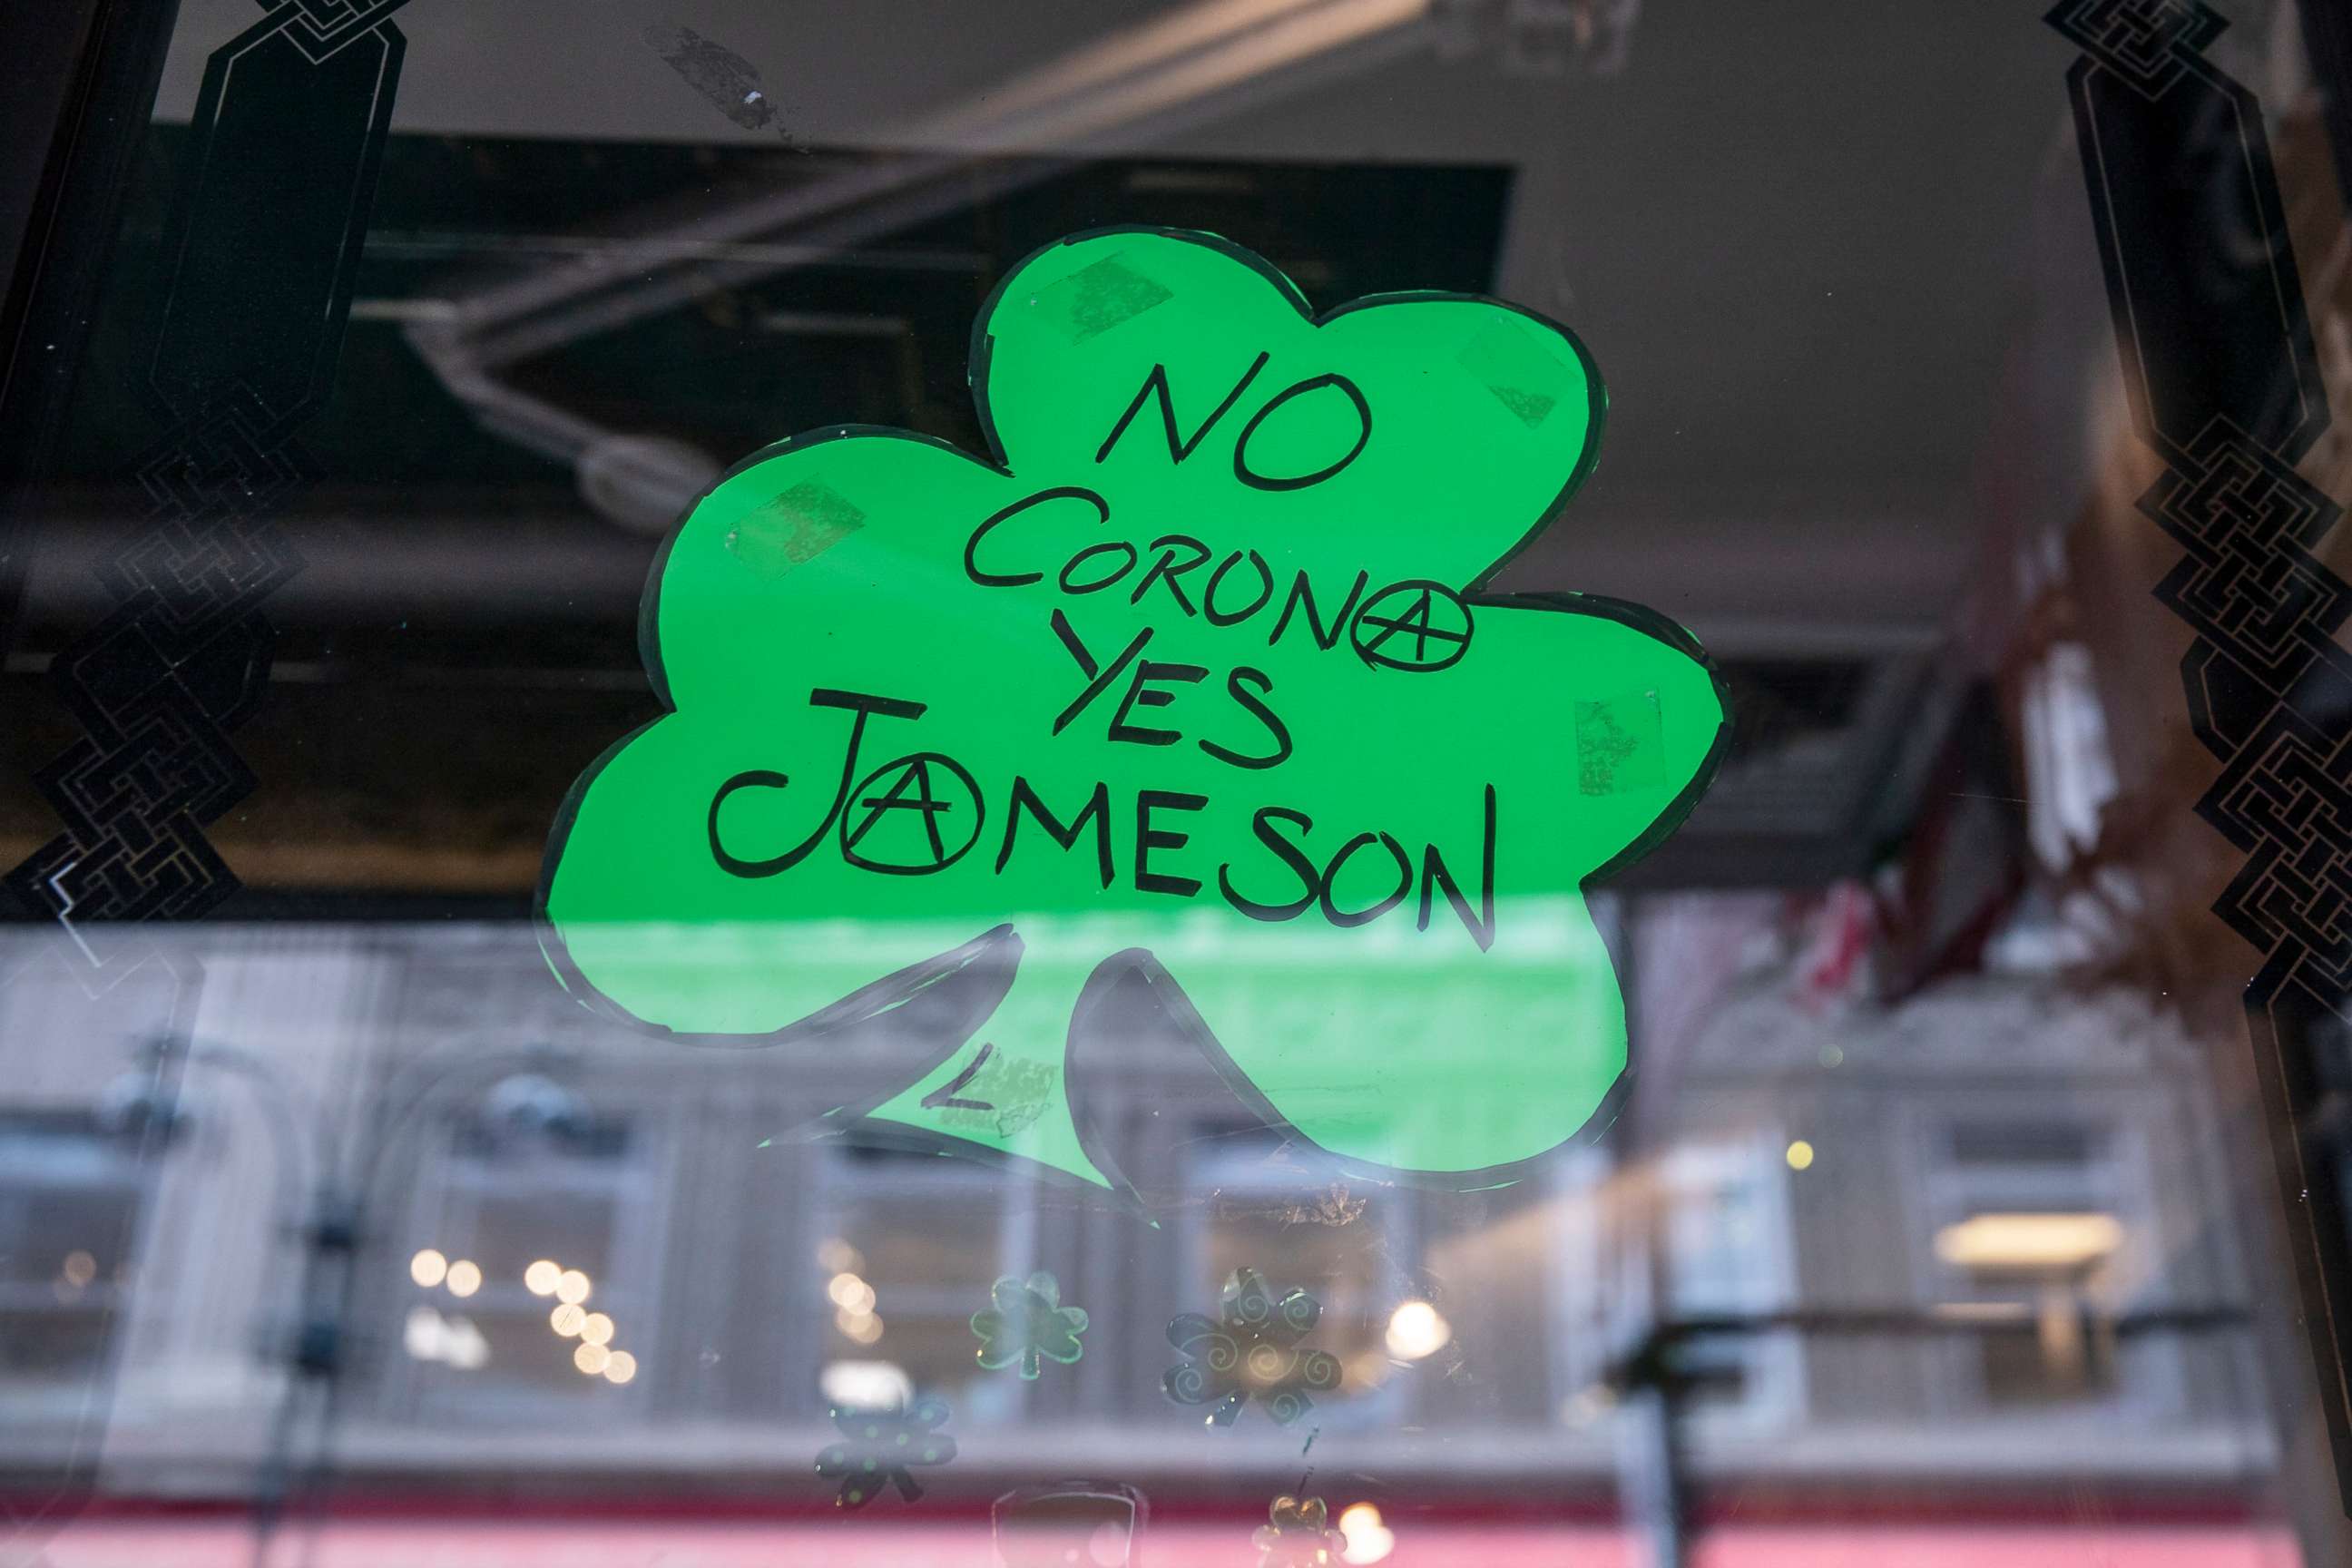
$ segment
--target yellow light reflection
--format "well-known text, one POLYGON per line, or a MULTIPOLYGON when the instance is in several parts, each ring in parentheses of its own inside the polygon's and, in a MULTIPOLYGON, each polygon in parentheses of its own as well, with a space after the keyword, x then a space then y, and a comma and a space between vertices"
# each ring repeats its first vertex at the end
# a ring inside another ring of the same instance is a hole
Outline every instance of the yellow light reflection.
POLYGON ((1945 1263, 1962 1268, 2078 1268, 2096 1262, 2117 1251, 2124 1239, 2123 1226, 2113 1215, 2100 1213, 2020 1214, 1982 1214, 1943 1228, 1935 1238, 1935 1251, 1945 1263))
POLYGON ((883 1336, 884 1325, 878 1316, 869 1312, 856 1314, 845 1310, 836 1313, 836 1325, 845 1335, 859 1345, 872 1345, 883 1336))
POLYGON ((87 1287, 95 1279, 97 1265, 94 1257, 87 1251, 77 1250, 67 1257, 62 1267, 62 1276, 68 1283, 77 1289, 87 1287))
POLYGON ((604 1373, 613 1360, 612 1352, 603 1346, 583 1343, 575 1350, 573 1356, 575 1367, 584 1374, 594 1376, 604 1373))
POLYGON ((444 1254, 435 1249, 427 1248, 419 1251, 412 1258, 409 1269, 413 1281, 421 1288, 431 1289, 441 1284, 447 1274, 448 1263, 444 1254))
POLYGON ((587 1313, 580 1327, 579 1333, 583 1341, 590 1345, 604 1346, 609 1344, 614 1334, 614 1320, 603 1313, 587 1313))
POLYGON ((875 1306, 876 1297, 873 1289, 856 1275, 845 1271, 834 1275, 827 1284, 827 1296, 837 1307, 854 1313, 868 1311, 875 1306))
POLYGON ((551 1327, 561 1336, 571 1337, 581 1333, 587 1316, 585 1310, 576 1304, 565 1303, 555 1307, 551 1315, 551 1327))
POLYGON ((610 1355, 602 1375, 609 1382, 616 1385, 624 1385, 632 1381, 636 1373, 637 1366, 635 1358, 627 1352, 614 1352, 610 1355))
POLYGON ((1394 1533, 1386 1528, 1379 1508, 1369 1502, 1359 1502, 1343 1510, 1337 1523, 1347 1542, 1341 1555, 1346 1563, 1360 1565, 1375 1563, 1386 1559, 1394 1548, 1394 1533))
POLYGON ((577 1269, 566 1269, 560 1274, 555 1289, 556 1298, 562 1302, 577 1305, 587 1300, 592 1293, 592 1282, 585 1273, 577 1269))
POLYGON ((1393 1313, 1384 1339, 1390 1353, 1401 1360, 1416 1361, 1428 1357, 1447 1343, 1452 1337, 1450 1326, 1430 1302, 1412 1300, 1401 1304, 1393 1313))
POLYGON ((526 1287, 534 1296, 551 1297, 556 1292, 562 1272, 559 1265, 551 1260, 541 1259, 529 1264, 523 1277, 526 1287))
POLYGON ((461 1299, 471 1297, 479 1289, 483 1279, 482 1269, 470 1260, 460 1259, 449 1265, 446 1272, 446 1284, 451 1294, 461 1299))
POLYGON ((1788 1145, 1785 1154, 1786 1163, 1792 1171, 1801 1172, 1807 1170, 1813 1164, 1815 1158, 1815 1148, 1807 1141, 1800 1139, 1792 1142, 1788 1145))

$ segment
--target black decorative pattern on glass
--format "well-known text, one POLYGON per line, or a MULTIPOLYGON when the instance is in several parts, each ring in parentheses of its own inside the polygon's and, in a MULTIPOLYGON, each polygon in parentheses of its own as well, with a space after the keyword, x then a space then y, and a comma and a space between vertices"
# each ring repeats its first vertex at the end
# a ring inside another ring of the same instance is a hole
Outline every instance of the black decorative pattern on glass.
POLYGON ((409 0, 286 0, 270 10, 267 22, 275 30, 284 32, 313 64, 322 63, 380 26, 409 0))
POLYGON ((168 282, 146 393, 170 432, 136 471, 151 507, 131 540, 98 571, 115 608, 54 660, 50 679, 85 734, 35 777, 64 829, 1 879, 18 899, 65 928, 94 993, 149 957, 149 945, 100 923, 198 917, 215 908, 239 886, 205 830, 255 786, 227 734, 255 710, 266 687, 277 637, 261 606, 302 564, 272 518, 314 475, 293 434, 321 407, 333 377, 404 43, 387 17, 406 0, 286 0, 208 59, 166 242, 168 282))
POLYGON ((2227 26, 2226 20, 2199 0, 2064 0, 2047 14, 2046 21, 2138 91, 2152 98, 2169 87, 2227 26))
POLYGON ((2313 552, 2342 510, 2294 468, 2331 421, 2258 100, 2202 55, 2224 22, 2199 0, 2062 0, 2046 20, 2084 49, 2067 78, 2134 433, 2166 466, 2137 506, 2185 552, 2154 593, 2197 634, 2180 667, 2193 731, 2223 767, 2195 809, 2247 858, 2213 909, 2264 957, 2244 994, 2318 1376, 2347 1504, 2352 1508, 2352 1418, 2343 1374, 2352 1260, 2336 1120, 2315 1113, 2330 1076, 2343 1073, 2352 994, 2352 658, 2336 640, 2352 609, 2352 587, 2313 552))

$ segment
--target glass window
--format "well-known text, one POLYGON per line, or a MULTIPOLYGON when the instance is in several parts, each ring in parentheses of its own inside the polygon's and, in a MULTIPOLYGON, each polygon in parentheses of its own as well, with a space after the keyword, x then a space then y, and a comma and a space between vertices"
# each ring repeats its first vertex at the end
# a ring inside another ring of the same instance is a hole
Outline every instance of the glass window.
POLYGON ((2320 0, 2042 0, 2037 5, 1699 6, 1610 0, 871 0, 856 7, 635 0, 58 0, 0 16, 0 1564, 509 1565, 1591 1563, 2316 1568, 2352 1562, 2352 31, 2320 0))

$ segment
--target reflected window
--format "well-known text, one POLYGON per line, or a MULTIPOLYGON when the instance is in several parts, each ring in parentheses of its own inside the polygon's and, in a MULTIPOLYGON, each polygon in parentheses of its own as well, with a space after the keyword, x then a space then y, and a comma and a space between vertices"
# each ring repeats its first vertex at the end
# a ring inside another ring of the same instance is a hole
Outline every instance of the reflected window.
POLYGON ((835 1144, 825 1153, 816 1247, 807 1277, 806 1313, 819 1323, 819 1387, 802 1391, 813 1409, 832 1403, 887 1405, 908 1394, 947 1396, 965 1426, 1013 1418, 1024 1406, 1028 1387, 1017 1377, 986 1373, 977 1365, 971 1316, 988 1303, 994 1280, 1005 1275, 1025 1276, 1035 1268, 1035 1215, 1028 1184, 964 1161, 858 1144, 835 1144))
POLYGON ((2010 1119, 1990 1115, 1948 1121, 1931 1145, 1932 1248, 1944 1293, 1939 1310, 1969 1321, 1975 1331, 1949 1349, 1953 1404, 1994 1414, 2066 1405, 2105 1407, 2125 1394, 2129 1378, 2104 1316, 2114 1309, 2122 1262, 2134 1223, 2121 1130, 2108 1121, 2033 1113, 2010 1119))
MULTIPOLYGON (((1767 1142, 1685 1145, 1664 1158, 1673 1319, 1748 1318, 1788 1306, 1793 1276, 1781 1154, 1767 1142)), ((1693 1407, 1754 1419, 1793 1415, 1801 1394, 1801 1347, 1784 1333, 1701 1336, 1684 1342, 1675 1363, 1693 1407)))
POLYGON ((1408 1209, 1392 1190, 1341 1182, 1319 1192, 1303 1183, 1297 1163, 1283 1155, 1279 1139, 1262 1129, 1204 1127, 1191 1151, 1189 1186, 1203 1202, 1189 1226, 1185 1288, 1193 1309, 1214 1318, 1222 1289, 1237 1270, 1256 1269, 1276 1298, 1301 1288, 1319 1301, 1323 1312, 1308 1342, 1340 1360, 1340 1399, 1317 1404, 1317 1420, 1328 1423, 1370 1422, 1399 1414, 1417 1379, 1394 1375, 1415 1362, 1444 1355, 1448 1328, 1441 1310, 1453 1302, 1422 1303, 1415 1292, 1399 1305, 1396 1281, 1420 1274, 1421 1243, 1408 1209))
POLYGON ((43 1384, 71 1390, 104 1366, 124 1280, 125 1258, 134 1237, 142 1193, 132 1145, 104 1131, 89 1115, 68 1114, 12 1119, 0 1124, 0 1377, 17 1391, 10 1399, 37 1399, 43 1384))
POLYGON ((556 1131, 520 1131, 508 1118, 467 1112, 443 1122, 445 1155, 431 1161, 388 1288, 399 1301, 392 1384, 397 1407, 419 1415, 461 1407, 468 1419, 526 1421, 593 1402, 636 1401, 657 1359, 659 1183, 649 1166, 646 1141, 625 1115, 585 1115, 556 1131))

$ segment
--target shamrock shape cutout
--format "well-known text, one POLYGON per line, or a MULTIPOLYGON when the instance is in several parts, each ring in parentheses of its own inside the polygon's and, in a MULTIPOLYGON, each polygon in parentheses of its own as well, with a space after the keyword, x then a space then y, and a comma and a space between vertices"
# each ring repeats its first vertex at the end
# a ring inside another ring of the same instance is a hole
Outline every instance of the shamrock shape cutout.
POLYGON ((1297 1499, 1286 1494, 1277 1497, 1269 1507, 1269 1524, 1255 1529, 1251 1539, 1259 1552, 1259 1568, 1319 1568, 1341 1559, 1348 1542, 1343 1532, 1328 1527, 1327 1505, 1321 1498, 1297 1499))
POLYGON ((1168 1338, 1188 1359, 1167 1373, 1163 1384, 1171 1399, 1186 1405, 1211 1405, 1207 1424, 1230 1427, 1253 1394, 1262 1400, 1276 1424, 1289 1426, 1312 1407, 1310 1393, 1334 1391, 1341 1383, 1341 1363, 1327 1352, 1297 1345, 1319 1323, 1321 1305, 1301 1288, 1276 1300, 1257 1270, 1244 1268, 1233 1273, 1220 1296, 1220 1321, 1192 1312, 1179 1314, 1169 1325, 1168 1338))
POLYGON ((832 1409, 830 1417, 847 1441, 829 1446, 816 1458, 816 1472, 823 1477, 843 1479, 835 1506, 862 1509, 888 1483, 896 1485, 905 1501, 919 1500, 923 1491, 911 1474, 911 1467, 942 1465, 956 1458, 956 1440, 939 1430, 950 1417, 950 1407, 942 1400, 929 1398, 898 1410, 832 1409))
POLYGON ((972 380, 993 461, 902 431, 844 426, 778 444, 740 464, 695 503, 656 562, 642 616, 641 651, 666 713, 612 748, 576 784, 553 832, 540 894, 544 949, 560 981, 584 1003, 686 1040, 873 1059, 871 1089, 835 1103, 895 1136, 1029 1160, 1132 1197, 1100 1082, 1150 1035, 1106 1011, 1129 977, 1240 1110, 1350 1172, 1481 1187, 1605 1121, 1627 1055, 1622 1000, 1583 888, 1659 841, 1696 805, 1726 733, 1719 683, 1687 634, 1641 607, 1591 596, 1493 592, 1492 576, 1555 517, 1595 461, 1605 398, 1590 356, 1565 328, 1499 302, 1436 293, 1375 297, 1319 315, 1262 259, 1210 235, 1118 229, 1047 246, 1013 270, 976 324, 972 380), (888 1028, 918 1037, 911 1054, 872 1045, 888 1028))
POLYGON ((1041 1374, 1041 1357, 1066 1365, 1076 1363, 1083 1353, 1079 1337, 1089 1324, 1083 1309, 1060 1306, 1058 1282, 1051 1273, 1032 1274, 1025 1282, 1012 1277, 1000 1278, 992 1288, 992 1306, 971 1315, 971 1327, 982 1342, 977 1353, 978 1364, 990 1371, 1017 1365, 1023 1379, 1034 1381, 1041 1374))

